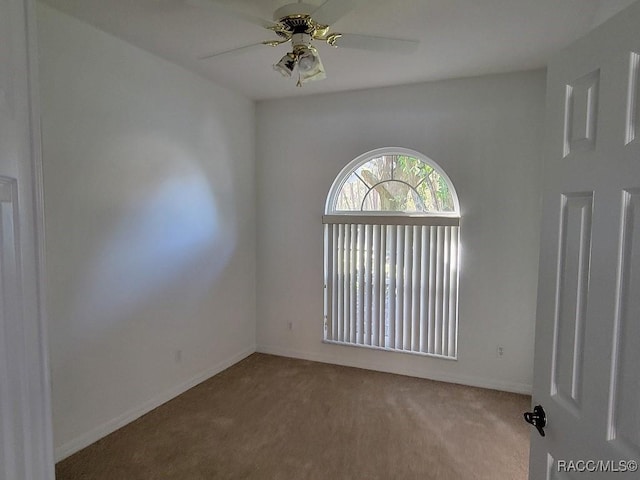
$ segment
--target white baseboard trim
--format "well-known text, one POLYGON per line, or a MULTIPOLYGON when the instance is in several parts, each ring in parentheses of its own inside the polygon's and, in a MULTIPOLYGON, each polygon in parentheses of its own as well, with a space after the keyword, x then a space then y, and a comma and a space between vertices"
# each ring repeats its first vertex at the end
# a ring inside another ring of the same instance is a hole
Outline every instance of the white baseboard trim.
POLYGON ((467 376, 451 374, 433 373, 406 366, 394 368, 384 364, 361 361, 352 361, 337 359, 333 356, 316 353, 305 352, 279 347, 263 345, 259 345, 256 351, 262 353, 307 360, 359 368, 403 375, 445 382, 508 392, 522 394, 531 395, 532 391, 532 385, 513 382, 507 382, 475 376, 467 376))
POLYGON ((95 442, 172 399, 244 359, 256 351, 256 346, 245 349, 229 358, 218 363, 212 367, 181 384, 152 398, 144 403, 98 426, 66 443, 55 448, 54 454, 56 463, 95 442))

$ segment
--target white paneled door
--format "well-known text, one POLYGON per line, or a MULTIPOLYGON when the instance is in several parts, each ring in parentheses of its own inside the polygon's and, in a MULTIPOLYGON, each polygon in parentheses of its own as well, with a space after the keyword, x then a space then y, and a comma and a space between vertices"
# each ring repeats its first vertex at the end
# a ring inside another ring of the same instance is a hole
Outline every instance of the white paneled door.
POLYGON ((546 412, 545 437, 532 428, 530 479, 640 478, 636 470, 640 455, 640 69, 640 1, 561 53, 550 63, 548 72, 544 199, 540 267, 533 404, 542 406, 546 412))
POLYGON ((48 375, 42 305, 41 264, 42 253, 40 203, 42 189, 39 172, 39 139, 35 68, 34 5, 30 0, 0 0, 0 480, 33 480, 54 479, 53 466, 48 375))

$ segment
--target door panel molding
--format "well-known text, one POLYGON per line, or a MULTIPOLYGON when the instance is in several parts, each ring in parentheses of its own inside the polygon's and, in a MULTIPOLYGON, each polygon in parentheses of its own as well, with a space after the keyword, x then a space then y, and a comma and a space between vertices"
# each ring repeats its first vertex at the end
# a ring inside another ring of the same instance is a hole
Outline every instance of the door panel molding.
POLYGON ((634 341, 640 338, 640 324, 637 320, 640 309, 640 298, 637 294, 640 289, 640 222, 638 218, 640 211, 640 188, 624 190, 622 194, 622 212, 620 230, 619 252, 614 323, 608 419, 608 440, 620 443, 623 448, 633 453, 636 458, 640 456, 640 380, 637 375, 637 369, 640 364, 640 353, 634 341), (635 385, 620 381, 622 377, 629 379, 635 378, 635 385))
POLYGON ((640 60, 640 54, 632 51, 629 55, 629 79, 627 101, 626 126, 626 132, 625 146, 637 140, 638 133, 640 117, 640 84, 639 80, 640 60))
POLYGON ((576 416, 580 416, 582 384, 582 375, 584 348, 584 328, 589 288, 593 205, 594 192, 563 193, 561 203, 559 245, 555 302, 555 313, 552 368, 551 396, 556 396, 566 409, 576 416))
POLYGON ((594 150, 596 146, 596 141, 598 117, 600 70, 597 69, 566 85, 565 94, 564 147, 564 158, 568 157, 573 152, 581 152, 594 150))

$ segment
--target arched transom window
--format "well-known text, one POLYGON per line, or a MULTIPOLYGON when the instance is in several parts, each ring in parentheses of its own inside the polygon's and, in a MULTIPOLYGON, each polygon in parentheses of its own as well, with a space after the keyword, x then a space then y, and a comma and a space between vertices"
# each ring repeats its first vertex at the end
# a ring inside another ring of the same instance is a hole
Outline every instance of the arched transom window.
POLYGON ((330 199, 327 213, 352 212, 356 211, 373 212, 421 214, 457 214, 458 208, 455 193, 449 179, 437 165, 415 152, 384 149, 367 154, 353 162, 338 177, 340 186, 330 199))
POLYGON ((452 359, 457 358, 457 318, 459 263, 459 236, 460 208, 455 188, 446 173, 434 162, 418 152, 401 148, 385 148, 366 153, 349 163, 336 178, 327 197, 323 220, 325 224, 325 283, 324 342, 436 356, 452 359))

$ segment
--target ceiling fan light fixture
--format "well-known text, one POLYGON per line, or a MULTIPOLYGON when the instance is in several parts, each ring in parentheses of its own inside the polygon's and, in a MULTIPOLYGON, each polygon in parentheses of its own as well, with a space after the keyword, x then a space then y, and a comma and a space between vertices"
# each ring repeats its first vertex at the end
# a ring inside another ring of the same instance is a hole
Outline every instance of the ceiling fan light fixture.
POLYGON ((289 52, 283 56, 279 62, 273 65, 274 70, 281 74, 285 77, 291 77, 296 64, 297 59, 293 52, 289 52))
POLYGON ((302 67, 301 57, 299 57, 298 65, 299 79, 299 83, 302 84, 311 81, 323 80, 327 77, 320 57, 316 49, 312 46, 307 48, 312 59, 309 59, 307 64, 305 64, 305 68, 302 67))
POLYGON ((316 49, 312 47, 306 47, 298 51, 298 69, 302 72, 309 72, 315 68, 320 60, 316 49))

